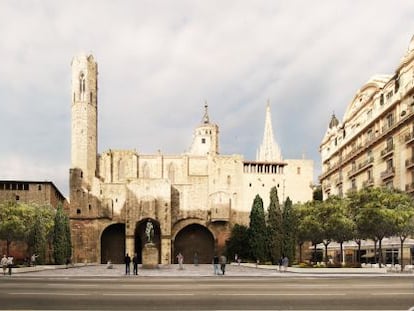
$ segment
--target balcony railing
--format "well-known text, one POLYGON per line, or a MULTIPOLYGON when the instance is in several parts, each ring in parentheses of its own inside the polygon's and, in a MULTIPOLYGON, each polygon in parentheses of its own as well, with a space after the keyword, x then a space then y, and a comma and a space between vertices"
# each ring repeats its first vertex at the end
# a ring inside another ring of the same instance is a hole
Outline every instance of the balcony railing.
POLYGON ((386 180, 384 179, 392 178, 394 176, 395 172, 395 168, 394 167, 390 167, 392 168, 389 168, 385 171, 380 173, 381 179, 386 180))
POLYGON ((411 133, 407 133, 404 137, 404 140, 406 144, 410 144, 410 143, 414 142, 414 132, 409 132, 411 133))
POLYGON ((413 167, 414 165, 414 158, 409 158, 411 159, 406 159, 405 162, 405 167, 408 169, 413 167))
POLYGON ((381 157, 383 157, 383 158, 393 153, 394 149, 394 144, 389 144, 391 145, 388 145, 385 149, 381 150, 381 157))
POLYGON ((374 179, 372 178, 370 178, 364 181, 363 182, 362 184, 363 188, 373 186, 374 184, 374 179))
POLYGON ((358 166, 353 167, 349 173, 348 171, 348 177, 352 177, 358 174, 363 171, 369 167, 373 165, 374 159, 374 158, 375 157, 371 156, 369 157, 360 163, 359 162, 358 166))
POLYGON ((405 185, 405 191, 410 193, 414 192, 414 184, 413 182, 405 185))

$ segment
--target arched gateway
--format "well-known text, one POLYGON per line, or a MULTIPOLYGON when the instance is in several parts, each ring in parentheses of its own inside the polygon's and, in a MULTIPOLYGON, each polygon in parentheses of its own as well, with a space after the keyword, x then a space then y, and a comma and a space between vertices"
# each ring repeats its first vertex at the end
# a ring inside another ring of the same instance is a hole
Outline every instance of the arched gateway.
POLYGON ((134 249, 138 257, 139 263, 142 263, 142 250, 147 241, 146 232, 145 232, 148 220, 152 223, 154 232, 153 233, 152 241, 155 245, 158 250, 159 256, 158 262, 160 263, 161 257, 161 238, 160 225, 157 221, 153 219, 148 218, 140 221, 136 224, 135 232, 135 236, 134 249))
POLYGON ((192 224, 185 227, 178 232, 175 238, 174 242, 174 246, 173 261, 177 262, 176 256, 180 252, 184 257, 184 263, 193 263, 194 259, 194 255, 197 254, 199 264, 200 263, 211 263, 214 255, 214 237, 212 233, 205 227, 201 225, 197 224, 192 224))
POLYGON ((125 254, 125 224, 112 224, 105 229, 102 233, 101 238, 101 263, 106 263, 110 260, 113 263, 123 263, 125 254))

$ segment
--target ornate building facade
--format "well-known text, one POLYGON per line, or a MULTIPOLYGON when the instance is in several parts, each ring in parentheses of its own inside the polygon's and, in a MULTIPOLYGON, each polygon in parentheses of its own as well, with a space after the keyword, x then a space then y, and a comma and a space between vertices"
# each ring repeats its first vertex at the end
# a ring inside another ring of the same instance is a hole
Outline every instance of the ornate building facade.
POLYGON ((392 75, 375 76, 359 89, 350 103, 341 122, 333 115, 320 147, 322 162, 322 172, 320 176, 324 197, 332 194, 343 196, 348 191, 373 186, 385 186, 397 188, 412 193, 414 193, 414 36, 406 52, 395 71, 392 75))
POLYGON ((274 140, 269 105, 267 109, 264 139, 256 161, 245 161, 241 155, 220 155, 219 150, 219 127, 210 121, 206 105, 201 123, 195 128, 191 147, 188 153, 178 155, 156 154, 143 154, 133 150, 109 150, 98 154, 97 116, 98 106, 97 100, 98 78, 97 64, 92 55, 80 55, 72 60, 72 101, 71 105, 72 125, 70 184, 70 216, 74 251, 73 262, 122 262, 125 253, 137 253, 139 258, 145 239, 145 225, 149 219, 154 225, 154 242, 159 251, 159 264, 175 263, 175 255, 180 252, 184 255, 184 262, 191 262, 196 252, 200 263, 210 263, 214 254, 223 251, 232 226, 236 223, 248 225, 251 206, 257 193, 262 197, 266 209, 269 202, 269 193, 272 186, 279 188, 279 196, 283 201, 288 195, 293 202, 312 200, 313 160, 283 160, 279 148, 274 140))

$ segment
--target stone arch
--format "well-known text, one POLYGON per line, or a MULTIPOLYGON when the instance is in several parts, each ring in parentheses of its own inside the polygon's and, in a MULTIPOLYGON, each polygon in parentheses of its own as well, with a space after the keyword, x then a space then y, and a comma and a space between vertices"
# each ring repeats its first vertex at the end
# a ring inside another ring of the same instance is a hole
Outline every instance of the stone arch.
POLYGON ((215 249, 215 239, 213 233, 206 227, 198 223, 194 223, 188 224, 177 231, 174 238, 173 251, 172 255, 173 257, 173 262, 177 262, 176 256, 180 252, 184 257, 184 263, 190 264, 194 262, 194 257, 196 253, 197 255, 199 263, 204 264, 211 263, 214 255, 215 249))
POLYGON ((125 254, 125 224, 119 223, 108 225, 104 230, 101 235, 101 263, 107 263, 109 260, 113 263, 123 263, 125 254))
POLYGON ((159 264, 161 261, 161 233, 160 224, 157 220, 150 218, 146 218, 136 223, 134 235, 134 251, 137 255, 139 263, 142 263, 142 250, 147 242, 145 231, 147 222, 150 220, 154 227, 154 231, 153 242, 158 250, 159 255, 158 262, 159 264))

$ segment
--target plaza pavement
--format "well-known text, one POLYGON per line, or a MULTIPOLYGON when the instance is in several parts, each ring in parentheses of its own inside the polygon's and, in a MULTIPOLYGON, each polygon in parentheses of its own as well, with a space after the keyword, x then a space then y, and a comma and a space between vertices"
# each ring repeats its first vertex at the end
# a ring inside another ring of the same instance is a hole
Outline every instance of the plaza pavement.
MULTIPOLYGON (((233 263, 226 265, 226 273, 224 277, 229 276, 238 277, 287 277, 310 276, 325 276, 378 275, 386 275, 390 272, 385 268, 305 268, 289 267, 287 272, 280 272, 278 266, 264 265, 259 265, 243 263, 239 265, 233 263)), ((65 265, 57 266, 41 266, 31 267, 13 268, 13 275, 18 277, 23 276, 32 276, 69 277, 73 276, 78 277, 137 277, 132 274, 132 264, 131 267, 131 275, 125 276, 125 266, 122 264, 114 264, 112 269, 108 269, 106 264, 77 264, 67 268, 65 265)), ((212 264, 201 264, 197 266, 190 264, 185 264, 181 271, 178 265, 173 264, 171 265, 159 265, 159 269, 143 269, 139 265, 138 277, 223 277, 222 275, 214 275, 212 264)), ((406 273, 398 273, 401 275, 413 275, 406 273)))

